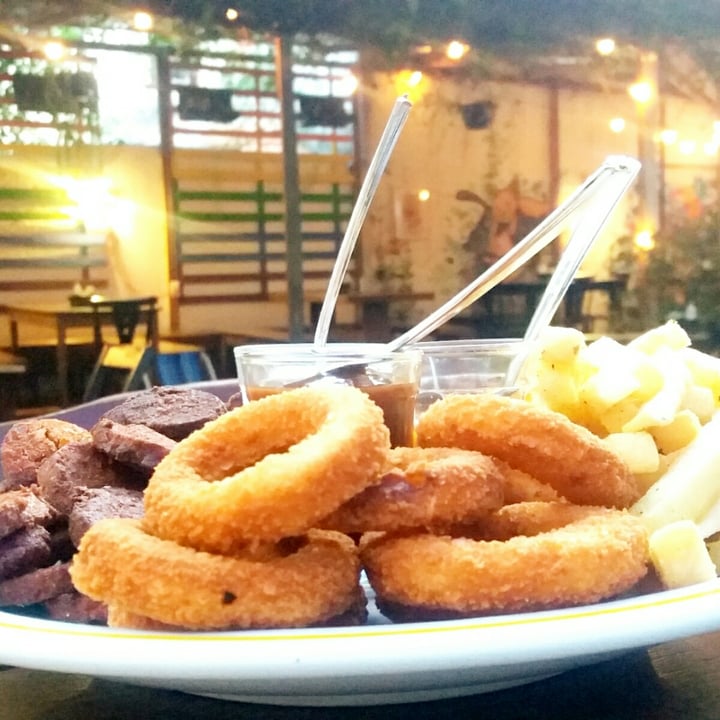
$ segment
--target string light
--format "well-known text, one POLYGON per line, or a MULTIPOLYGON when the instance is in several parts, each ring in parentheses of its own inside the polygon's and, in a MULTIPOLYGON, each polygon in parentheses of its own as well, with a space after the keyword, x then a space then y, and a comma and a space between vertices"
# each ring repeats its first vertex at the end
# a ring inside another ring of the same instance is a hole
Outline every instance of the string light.
POLYGON ((233 21, 237 20, 239 16, 239 13, 237 9, 231 7, 227 9, 225 15, 227 20, 232 22, 233 21))
POLYGON ((678 148, 680 152, 684 155, 692 155, 696 151, 697 143, 693 140, 689 139, 685 139, 679 142, 678 148))
POLYGON ((420 100, 427 90, 423 81, 424 77, 422 72, 418 70, 413 71, 406 69, 396 73, 394 81, 397 94, 407 94, 411 102, 416 102, 420 100))
POLYGON ((609 125, 611 131, 615 133, 621 133, 625 129, 626 125, 625 119, 621 117, 615 117, 610 120, 609 125))
POLYGON ((48 60, 55 61, 62 59, 67 51, 65 47, 60 41, 50 41, 45 44, 42 51, 48 60))
POLYGON ((460 60, 469 50, 469 46, 461 41, 453 40, 448 45, 446 51, 446 56, 451 60, 460 60))
POLYGON ((649 251, 653 249, 655 245, 655 243, 652 231, 648 229, 642 229, 635 234, 633 241, 635 246, 639 249, 645 251, 649 251))
POLYGON ((145 11, 138 11, 134 14, 133 21, 133 27, 138 31, 145 32, 149 31, 153 28, 154 22, 153 16, 149 13, 145 11))
POLYGON ((652 98, 654 93, 652 84, 647 81, 639 81, 634 83, 628 88, 628 92, 635 101, 641 104, 647 104, 652 98))
POLYGON ((616 48, 616 44, 614 39, 609 37, 604 37, 606 38, 601 38, 596 41, 595 46, 596 50, 600 55, 605 56, 612 54, 616 48))
POLYGON ((334 84, 339 87, 339 96, 348 97, 352 95, 357 91, 359 84, 359 79, 351 72, 349 72, 334 84))
POLYGON ((678 134, 677 130, 666 128, 659 133, 659 138, 661 142, 665 145, 672 145, 676 143, 678 138, 678 134))
POLYGON ((429 200, 431 194, 429 190, 424 188, 418 191, 418 200, 422 202, 425 202, 429 200))

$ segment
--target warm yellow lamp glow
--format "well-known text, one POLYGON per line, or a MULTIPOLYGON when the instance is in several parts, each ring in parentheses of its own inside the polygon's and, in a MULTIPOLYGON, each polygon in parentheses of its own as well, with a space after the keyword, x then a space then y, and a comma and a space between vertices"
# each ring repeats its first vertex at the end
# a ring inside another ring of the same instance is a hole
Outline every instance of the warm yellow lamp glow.
POLYGON ((431 194, 429 190, 424 188, 418 191, 418 200, 422 202, 425 202, 429 200, 431 194))
POLYGON ((635 101, 641 104, 646 104, 653 98, 654 92, 652 84, 647 81, 639 81, 629 86, 628 92, 635 101))
POLYGON ((335 94, 342 97, 348 97, 354 94, 357 90, 359 86, 359 80, 351 71, 334 82, 334 86, 339 89, 339 93, 336 89, 335 94))
POLYGON ((691 155, 695 153, 697 147, 697 143, 691 139, 685 139, 679 142, 678 147, 679 151, 684 155, 691 155))
POLYGON ((609 125, 611 131, 615 133, 621 133, 625 129, 626 125, 625 119, 621 117, 615 117, 610 120, 609 125))
POLYGON ((232 21, 230 22, 237 20, 239 16, 239 13, 237 9, 231 7, 227 9, 225 15, 227 20, 232 21))
POLYGON ((718 150, 719 144, 717 140, 711 140, 713 141, 706 142, 703 147, 704 153, 708 156, 714 156, 718 154, 718 150))
POLYGON ((426 92, 425 84, 423 81, 424 77, 422 71, 401 70, 395 74, 394 79, 397 95, 407 94, 410 102, 417 102, 426 92))
POLYGON ((639 249, 645 251, 653 250, 655 243, 652 231, 648 229, 643 229, 636 233, 633 240, 635 246, 639 249))
POLYGON ((607 56, 613 53, 616 48, 616 44, 614 39, 609 37, 604 37, 597 40, 595 44, 596 51, 603 56, 607 56))
POLYGON ((447 45, 446 52, 448 59, 456 61, 462 59, 469 50, 469 46, 461 41, 457 40, 453 40, 447 45))
POLYGON ((69 198, 73 201, 74 205, 63 210, 88 230, 102 231, 109 227, 108 213, 113 200, 110 192, 112 184, 112 180, 103 177, 80 179, 63 176, 53 178, 54 183, 65 190, 69 198))
POLYGON ((678 138, 678 133, 676 129, 666 128, 659 133, 659 138, 661 142, 665 145, 672 145, 676 143, 678 138))
POLYGON ((62 59, 66 53, 66 49, 63 43, 58 41, 48 41, 43 48, 43 52, 47 59, 54 61, 62 59))
POLYGON ((133 25, 134 29, 143 32, 147 32, 153 29, 154 23, 153 15, 145 11, 137 11, 133 17, 133 25))

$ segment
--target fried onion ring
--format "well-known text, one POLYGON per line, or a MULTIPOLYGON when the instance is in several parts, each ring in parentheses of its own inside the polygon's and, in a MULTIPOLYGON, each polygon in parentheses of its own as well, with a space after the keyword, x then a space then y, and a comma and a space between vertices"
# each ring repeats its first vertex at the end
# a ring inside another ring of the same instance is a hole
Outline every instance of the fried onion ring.
POLYGON ((496 464, 502 472, 504 483, 505 504, 512 504, 521 502, 536 501, 548 502, 553 501, 559 501, 563 499, 555 489, 548 484, 540 481, 528 473, 522 471, 512 467, 507 463, 495 458, 496 464))
POLYGON ((522 503, 501 509, 484 531, 498 534, 508 539, 482 540, 447 535, 417 534, 397 536, 370 533, 362 537, 360 545, 361 560, 380 602, 415 608, 421 613, 459 616, 487 612, 530 611, 595 602, 619 594, 636 584, 646 574, 648 563, 647 534, 640 521, 626 511, 558 503, 522 503))
POLYGON ((134 614, 165 625, 190 629, 238 629, 307 626, 332 618, 357 604, 360 566, 355 545, 351 539, 340 533, 311 530, 304 537, 290 539, 259 552, 255 549, 232 556, 212 555, 157 538, 144 532, 140 521, 131 519, 106 519, 94 524, 84 535, 71 567, 71 577, 76 588, 93 599, 122 608, 129 618, 134 614))
POLYGON ((389 458, 392 467, 383 477, 380 484, 367 488, 344 504, 328 517, 320 522, 318 526, 347 533, 360 533, 368 531, 388 531, 417 528, 429 528, 441 524, 471 521, 501 507, 504 501, 503 477, 492 459, 480 453, 450 448, 415 448, 398 447, 391 450, 389 458))
POLYGON ((279 393, 234 409, 206 425, 181 442, 158 464, 145 492, 145 529, 153 535, 201 550, 227 554, 251 540, 273 541, 303 533, 365 487, 378 482, 386 467, 390 441, 381 410, 362 390, 348 386, 298 388, 279 393))
POLYGON ((626 508, 639 498, 641 491, 635 478, 621 458, 604 446, 598 437, 585 428, 575 424, 563 415, 522 400, 485 393, 484 394, 447 396, 433 404, 419 419, 417 427, 417 441, 420 446, 450 446, 479 451, 495 457, 549 485, 570 502, 583 505, 598 505, 626 508))

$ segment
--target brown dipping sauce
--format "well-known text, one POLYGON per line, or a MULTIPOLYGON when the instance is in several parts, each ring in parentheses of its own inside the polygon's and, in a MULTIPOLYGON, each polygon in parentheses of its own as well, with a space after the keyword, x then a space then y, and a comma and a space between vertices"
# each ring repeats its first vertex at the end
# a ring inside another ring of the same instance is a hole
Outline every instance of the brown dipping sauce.
MULTIPOLYGON (((398 383, 385 385, 357 385, 364 392, 382 409, 385 423, 390 431, 390 439, 393 447, 403 446, 408 447, 414 445, 414 420, 417 386, 413 383, 398 383)), ((282 388, 272 387, 247 387, 246 392, 249 400, 256 400, 282 391, 282 388)))

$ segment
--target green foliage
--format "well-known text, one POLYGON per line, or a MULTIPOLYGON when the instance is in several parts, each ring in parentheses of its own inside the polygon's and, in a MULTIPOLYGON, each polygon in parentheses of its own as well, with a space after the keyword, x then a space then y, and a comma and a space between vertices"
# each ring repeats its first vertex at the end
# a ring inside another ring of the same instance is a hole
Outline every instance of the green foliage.
POLYGON ((655 247, 649 254, 642 281, 638 286, 638 290, 644 293, 647 308, 654 312, 656 320, 661 321, 669 317, 693 316, 696 311, 698 323, 705 325, 714 325, 720 322, 720 208, 715 200, 709 197, 709 189, 698 183, 696 200, 689 208, 673 207, 667 215, 671 219, 663 230, 657 234, 655 247))

